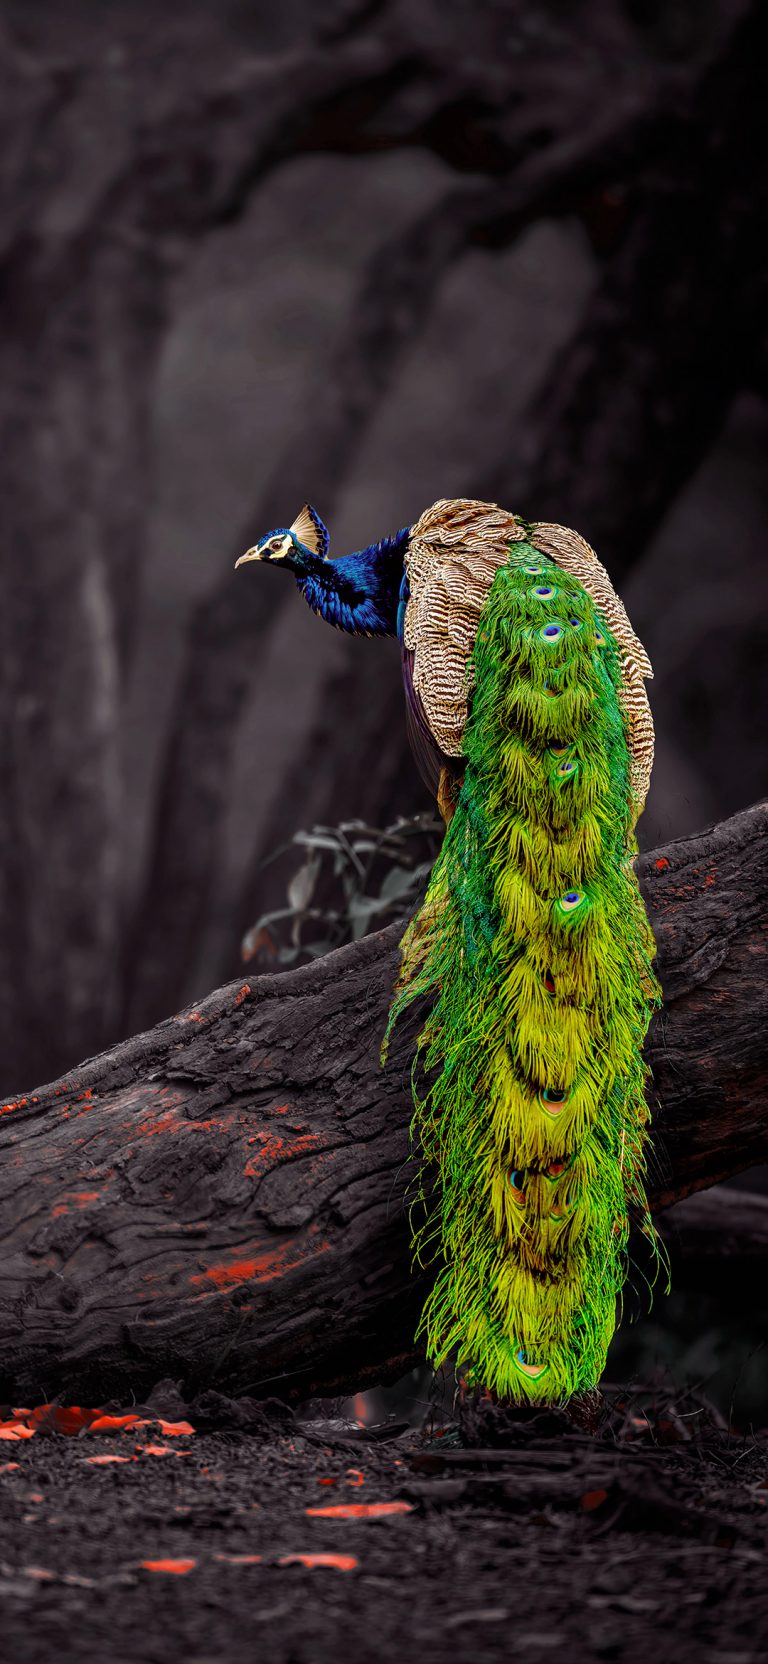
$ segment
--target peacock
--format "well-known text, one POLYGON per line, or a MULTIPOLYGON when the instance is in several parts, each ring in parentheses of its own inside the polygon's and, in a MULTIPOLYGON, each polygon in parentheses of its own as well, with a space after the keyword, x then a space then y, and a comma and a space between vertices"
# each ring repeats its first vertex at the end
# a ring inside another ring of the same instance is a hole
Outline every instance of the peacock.
POLYGON ((272 530, 239 559, 287 567, 312 610, 343 631, 399 637, 409 738, 421 773, 436 798, 447 828, 423 904, 406 930, 388 1029, 414 1000, 428 995, 428 1015, 419 1034, 412 1134, 422 1153, 426 1205, 413 1232, 416 1254, 437 1268, 420 1327, 435 1366, 455 1352, 468 1382, 506 1403, 561 1403, 594 1390, 602 1373, 627 1275, 630 1225, 638 1226, 659 1254, 644 1190, 649 1119, 642 1043, 661 992, 653 967, 655 944, 635 874, 636 824, 648 792, 655 734, 645 686, 652 667, 603 566, 582 536, 560 525, 530 522, 493 504, 463 499, 438 501, 411 526, 344 558, 330 559, 328 533, 314 507, 306 504, 290 527, 272 530))

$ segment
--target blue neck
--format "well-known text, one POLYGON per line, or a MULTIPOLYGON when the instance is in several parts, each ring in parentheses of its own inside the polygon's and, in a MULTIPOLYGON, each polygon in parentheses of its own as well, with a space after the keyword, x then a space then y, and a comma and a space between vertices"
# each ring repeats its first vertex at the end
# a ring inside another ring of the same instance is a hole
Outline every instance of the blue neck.
POLYGON ((301 562, 293 566, 297 585, 312 610, 336 627, 352 633, 374 635, 393 635, 397 633, 399 599, 404 576, 404 553, 410 534, 410 527, 404 527, 393 536, 340 559, 324 560, 303 549, 301 562))

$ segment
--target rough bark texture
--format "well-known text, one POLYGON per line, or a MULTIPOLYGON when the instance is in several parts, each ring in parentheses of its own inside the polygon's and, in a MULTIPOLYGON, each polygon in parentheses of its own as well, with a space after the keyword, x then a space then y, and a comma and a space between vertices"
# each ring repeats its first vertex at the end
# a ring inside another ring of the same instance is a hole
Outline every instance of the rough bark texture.
MULTIPOLYGON (((408 1180, 409 1067, 415 1030, 404 1023, 383 1074, 377 1056, 397 964, 397 926, 286 976, 231 983, 202 1003, 1 1110, 4 1146, 0 1204, 0 1397, 28 1401, 60 1392, 91 1400, 144 1388, 167 1374, 182 1379, 187 1392, 205 1386, 297 1397, 397 1374, 419 1355, 412 1337, 427 1277, 411 1275, 404 1197, 408 1180)), ((768 1057, 768 978, 766 972, 768 805, 763 804, 691 839, 674 842, 641 859, 641 879, 657 938, 666 1005, 648 1043, 655 1102, 652 1202, 658 1209, 764 1159, 768 1135, 764 1105, 768 1057)))

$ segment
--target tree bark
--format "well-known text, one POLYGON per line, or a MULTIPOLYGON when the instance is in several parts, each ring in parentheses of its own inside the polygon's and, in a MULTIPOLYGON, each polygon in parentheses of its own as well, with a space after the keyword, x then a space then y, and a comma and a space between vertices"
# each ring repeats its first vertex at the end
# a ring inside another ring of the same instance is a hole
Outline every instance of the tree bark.
MULTIPOLYGON (((90 1399, 145 1390, 164 1375, 180 1378, 188 1392, 206 1386, 298 1398, 398 1375, 420 1355, 413 1336, 429 1273, 411 1273, 405 1194, 414 1169, 408 1158, 409 1072, 418 1015, 400 1026, 386 1070, 379 1070, 378 1052, 397 963, 398 925, 290 974, 228 985, 201 1003, 0 1110, 4 1156, 0 1181, 0 1396, 21 1401, 61 1394, 90 1399)), ((768 804, 761 804, 720 825, 642 857, 638 868, 657 939, 665 1004, 650 1036, 647 1055, 653 1072, 654 1140, 650 1179, 652 1205, 659 1209, 764 1159, 768 1135, 764 1096, 768 1069, 768 840, 768 804)))
POLYGON ((661 190, 658 156, 613 175, 623 190, 616 217, 626 221, 618 246, 603 262, 600 280, 580 326, 557 357, 521 429, 521 440, 512 456, 506 440, 499 459, 479 486, 478 494, 513 504, 520 512, 573 525, 589 539, 618 583, 641 555, 661 520, 716 439, 735 393, 747 383, 764 335, 766 271, 762 251, 768 192, 767 106, 756 91, 768 43, 768 13, 758 6, 750 10, 690 95, 690 121, 668 132, 661 190))

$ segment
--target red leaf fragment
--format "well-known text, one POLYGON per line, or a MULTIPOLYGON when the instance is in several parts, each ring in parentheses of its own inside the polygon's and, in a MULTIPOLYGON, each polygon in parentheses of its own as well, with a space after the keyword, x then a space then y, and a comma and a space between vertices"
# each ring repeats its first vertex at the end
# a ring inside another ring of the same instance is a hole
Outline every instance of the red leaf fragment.
POLYGON ((175 1575, 186 1575, 197 1566, 196 1558, 163 1558, 155 1560, 144 1560, 139 1563, 142 1568, 152 1572, 168 1573, 175 1575))
POLYGON ((280 1557, 277 1564, 282 1567, 293 1565, 301 1565, 308 1569, 323 1568, 329 1568, 344 1571, 350 1571, 357 1568, 359 1562, 355 1556, 343 1554, 325 1553, 295 1553, 280 1557))
POLYGON ((32 1409, 15 1407, 10 1418, 0 1421, 0 1440, 28 1439, 40 1430, 51 1431, 68 1436, 78 1436, 84 1433, 99 1433, 132 1431, 146 1427, 157 1428, 166 1437, 193 1436, 196 1429, 187 1421, 171 1422, 158 1417, 142 1417, 135 1413, 115 1414, 103 1413, 97 1408, 43 1404, 32 1409))
POLYGON ((372 1503, 350 1503, 320 1507, 309 1507, 304 1511, 308 1515, 317 1517, 340 1518, 348 1519, 355 1518, 372 1518, 389 1517, 408 1514, 413 1511, 413 1504, 403 1501, 372 1503))
POLYGON ((135 1427, 142 1424, 138 1415, 134 1414, 116 1415, 101 1415, 97 1414, 96 1418, 91 1422, 89 1431, 92 1433, 97 1432, 114 1431, 135 1427))
POLYGON ((145 1445, 137 1445, 135 1448, 138 1454, 147 1454, 160 1457, 170 1455, 177 1457, 189 1456, 193 1452, 185 1450, 179 1450, 167 1445, 159 1444, 149 1444, 145 1445))

